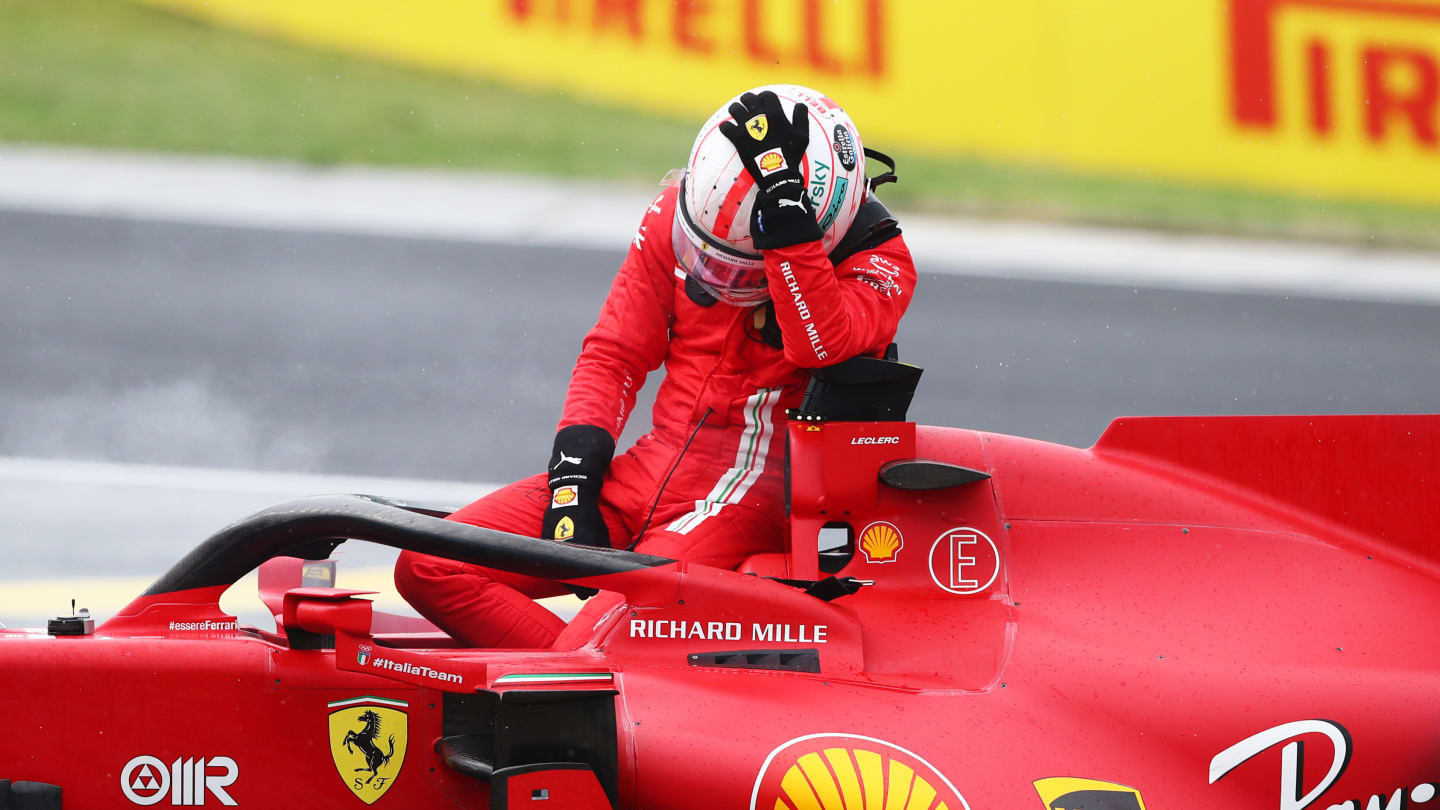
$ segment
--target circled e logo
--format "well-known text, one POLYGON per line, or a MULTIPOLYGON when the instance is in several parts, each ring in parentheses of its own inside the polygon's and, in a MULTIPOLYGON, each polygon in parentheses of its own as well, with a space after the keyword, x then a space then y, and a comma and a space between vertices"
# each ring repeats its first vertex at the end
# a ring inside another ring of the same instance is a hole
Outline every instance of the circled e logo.
POLYGON ((957 527, 941 534, 933 543, 929 552, 929 572, 936 585, 946 592, 959 595, 971 595, 985 591, 997 580, 1000 569, 1000 557, 996 543, 982 531, 969 527, 957 527))

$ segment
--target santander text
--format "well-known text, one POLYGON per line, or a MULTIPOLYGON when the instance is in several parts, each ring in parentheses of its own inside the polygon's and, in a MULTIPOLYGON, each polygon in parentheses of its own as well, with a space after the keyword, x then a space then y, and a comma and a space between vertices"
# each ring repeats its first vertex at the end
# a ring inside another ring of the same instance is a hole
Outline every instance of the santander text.
MULTIPOLYGON (((1304 810, 1316 804, 1343 774, 1351 758, 1352 738, 1343 726, 1330 720, 1313 719, 1287 723, 1258 732, 1215 755, 1210 763, 1209 782, 1213 784, 1240 765, 1264 751, 1282 743, 1280 810, 1304 810), (1306 734, 1327 736, 1332 748, 1328 763, 1305 762, 1308 749, 1300 739, 1306 734), (1310 771, 1326 767, 1324 774, 1309 791, 1301 794, 1310 771)), ((1363 805, 1357 798, 1328 804, 1327 810, 1401 810, 1428 802, 1437 796, 1436 784, 1422 783, 1409 789, 1402 787, 1379 794, 1372 794, 1363 805)))

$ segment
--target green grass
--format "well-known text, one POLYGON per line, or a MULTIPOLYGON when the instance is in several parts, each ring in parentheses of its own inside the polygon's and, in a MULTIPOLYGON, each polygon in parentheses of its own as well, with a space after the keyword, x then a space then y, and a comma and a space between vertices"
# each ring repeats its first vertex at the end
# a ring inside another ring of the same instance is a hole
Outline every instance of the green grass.
MULTIPOLYGON (((332 54, 208 26, 115 0, 0 0, 0 141, 247 155, 325 164, 367 164, 469 168, 522 173, 654 181, 684 160, 698 121, 665 119, 583 102, 559 93, 522 93, 485 80, 439 74, 375 60, 332 54)), ((1347 202, 1076 173, 1052 168, 915 154, 895 149, 903 181, 886 189, 886 199, 900 207, 968 216, 1029 218, 1440 248, 1440 208, 1347 202)))
POLYGON ((1298 238, 1363 245, 1414 247, 1440 250, 1440 207, 1361 202, 1277 194, 1223 186, 1189 185, 1143 179, 1094 175, 1043 167, 999 165, 981 160, 943 160, 921 157, 903 162, 907 169, 921 173, 918 181, 885 196, 914 208, 986 217, 1014 217, 1181 231, 1204 231, 1260 237, 1298 238))
POLYGON ((20 142, 78 144, 132 149, 237 154, 291 159, 321 164, 355 163, 480 168, 532 173, 659 179, 666 169, 683 163, 694 132, 690 124, 620 113, 555 94, 525 94, 487 82, 435 74, 376 61, 325 53, 212 27, 115 0, 0 0, 0 139, 20 142))

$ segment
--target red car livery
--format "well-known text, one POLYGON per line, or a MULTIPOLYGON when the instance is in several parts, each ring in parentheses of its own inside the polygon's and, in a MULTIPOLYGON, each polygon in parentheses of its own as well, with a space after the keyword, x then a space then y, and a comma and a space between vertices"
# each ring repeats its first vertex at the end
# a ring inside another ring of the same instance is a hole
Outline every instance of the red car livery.
POLYGON ((424 508, 351 495, 285 503, 234 524, 200 545, 118 614, 91 628, 81 616, 41 630, 0 630, 0 768, 14 809, 46 792, 68 809, 146 806, 616 808, 1123 810, 1218 807, 1246 810, 1396 810, 1440 805, 1440 654, 1433 627, 1440 610, 1440 503, 1433 494, 1440 416, 1122 418, 1090 449, 904 422, 789 421, 788 545, 731 571, 646 554, 542 542, 444 520, 424 508), (381 614, 358 592, 333 587, 327 554, 341 538, 357 538, 600 590, 548 650, 467 649, 420 621, 381 614), (276 629, 251 627, 219 612, 218 595, 255 565, 276 629))

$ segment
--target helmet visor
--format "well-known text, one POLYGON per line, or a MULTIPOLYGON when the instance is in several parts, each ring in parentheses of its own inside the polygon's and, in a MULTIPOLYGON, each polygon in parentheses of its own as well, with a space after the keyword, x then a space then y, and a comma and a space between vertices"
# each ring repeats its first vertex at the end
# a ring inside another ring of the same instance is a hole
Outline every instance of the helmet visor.
POLYGON ((715 240, 694 224, 687 209, 682 177, 672 232, 672 244, 679 267, 698 282, 714 297, 736 306, 755 306, 763 303, 769 299, 763 258, 757 254, 748 254, 715 240))

